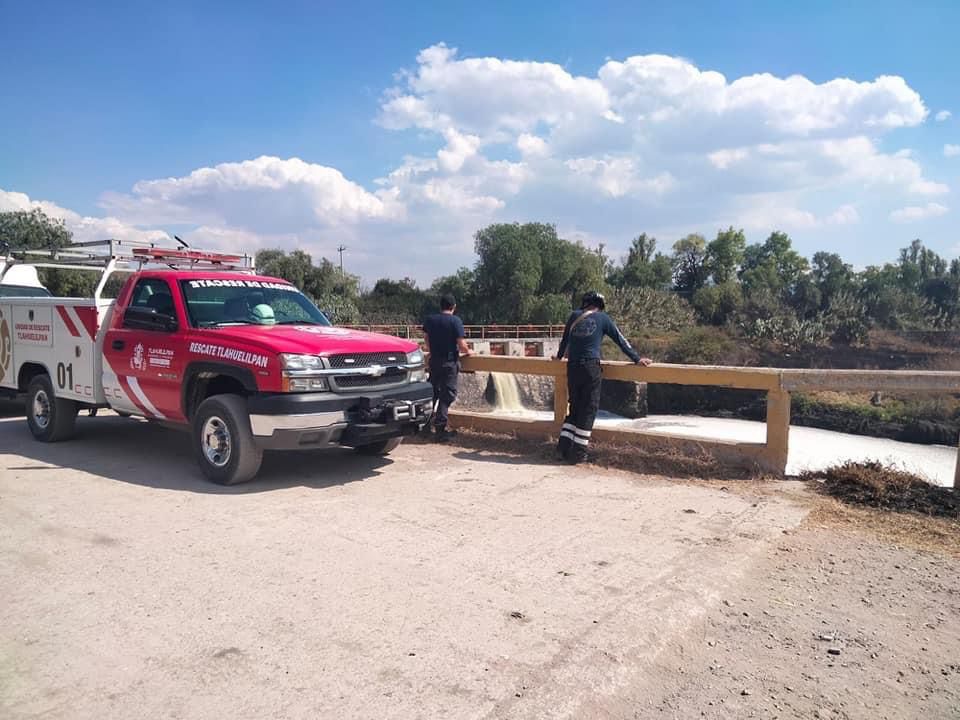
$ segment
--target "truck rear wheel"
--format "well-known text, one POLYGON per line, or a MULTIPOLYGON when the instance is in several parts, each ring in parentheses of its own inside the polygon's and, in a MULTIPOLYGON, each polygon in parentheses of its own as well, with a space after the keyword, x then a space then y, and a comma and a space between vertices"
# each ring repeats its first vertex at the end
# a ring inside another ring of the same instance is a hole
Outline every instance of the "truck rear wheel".
POLYGON ((262 450, 257 446, 252 433, 245 400, 239 395, 223 394, 209 397, 201 403, 194 416, 192 426, 193 444, 201 469, 208 479, 217 484, 231 485, 249 481, 258 473, 262 460, 262 450))
POLYGON ((49 375, 43 374, 33 378, 28 386, 26 400, 26 414, 29 429, 35 438, 43 442, 55 442, 69 438, 74 434, 78 407, 75 401, 56 397, 49 375))
POLYGON ((386 456, 402 444, 403 437, 395 437, 375 443, 355 447, 356 453, 372 456, 386 456))

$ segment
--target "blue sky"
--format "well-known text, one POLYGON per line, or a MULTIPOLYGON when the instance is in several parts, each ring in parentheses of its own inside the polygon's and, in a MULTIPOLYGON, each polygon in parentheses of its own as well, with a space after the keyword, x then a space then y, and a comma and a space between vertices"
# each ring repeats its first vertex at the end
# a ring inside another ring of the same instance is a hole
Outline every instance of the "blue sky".
POLYGON ((960 148, 960 98, 956 81, 960 3, 683 3, 436 3, 407 7, 402 3, 15 3, 0 0, 4 111, 0 115, 0 199, 8 207, 37 203, 64 216, 80 235, 182 232, 217 246, 303 247, 320 256, 345 241, 352 266, 366 278, 408 274, 424 281, 472 261, 470 233, 490 221, 554 220, 563 234, 621 252, 639 231, 655 232, 664 248, 687 232, 714 233, 721 224, 743 225, 754 242, 776 228, 787 229, 802 252, 835 249, 860 266, 889 259, 914 236, 952 257, 960 243, 953 219, 960 210, 960 148), (737 86, 737 80, 760 74, 806 77, 810 87, 771 82, 737 86), (871 84, 880 75, 902 77, 903 86, 871 84), (719 91, 712 73, 722 73, 730 90, 719 91), (628 59, 665 55, 671 63, 628 59), (824 85, 848 77, 856 87, 824 85), (403 106, 387 104, 395 97, 411 99, 403 106), (444 42, 445 50, 421 56, 444 42))

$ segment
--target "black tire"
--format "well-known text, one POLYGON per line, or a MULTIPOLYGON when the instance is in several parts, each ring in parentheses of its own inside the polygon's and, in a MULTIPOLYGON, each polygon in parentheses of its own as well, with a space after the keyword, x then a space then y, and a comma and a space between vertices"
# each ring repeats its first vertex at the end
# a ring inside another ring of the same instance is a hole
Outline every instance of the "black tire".
POLYGON ((403 437, 394 437, 379 442, 356 447, 355 450, 359 454, 371 456, 386 456, 402 444, 403 437))
POLYGON ((262 450, 256 443, 251 430, 246 401, 243 397, 231 394, 214 395, 203 401, 197 409, 192 422, 192 435, 194 450, 203 473, 212 482, 223 485, 232 485, 252 480, 259 470, 262 460, 262 450))
POLYGON ((118 410, 114 410, 115 414, 122 418, 128 418, 132 417, 131 413, 130 413, 123 411, 118 410))
POLYGON ((25 408, 28 426, 35 439, 44 442, 56 442, 70 438, 75 433, 75 423, 79 408, 75 401, 59 398, 55 394, 49 375, 43 374, 34 377, 28 385, 25 408))

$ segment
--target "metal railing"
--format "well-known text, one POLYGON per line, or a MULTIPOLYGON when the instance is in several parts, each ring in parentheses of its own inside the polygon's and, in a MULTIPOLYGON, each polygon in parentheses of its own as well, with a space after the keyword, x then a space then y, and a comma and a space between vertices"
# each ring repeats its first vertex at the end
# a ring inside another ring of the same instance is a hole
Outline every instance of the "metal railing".
MULTIPOLYGON (((697 445, 737 464, 752 466, 781 477, 786 475, 789 441, 791 396, 793 391, 860 390, 929 393, 960 393, 960 372, 912 371, 807 370, 659 364, 643 367, 629 363, 603 361, 602 367, 604 379, 649 383, 707 386, 765 391, 767 400, 765 443, 756 443, 693 438, 628 428, 594 428, 593 437, 603 441, 634 443, 640 441, 654 445, 697 445)), ((489 413, 451 411, 451 420, 456 426, 483 431, 515 433, 519 436, 543 438, 557 434, 568 409, 566 363, 550 359, 475 355, 462 359, 464 371, 483 371, 554 377, 558 381, 554 383, 554 416, 553 421, 501 416, 489 413)), ((954 490, 960 490, 960 454, 954 480, 954 490)))
MULTIPOLYGON (((467 339, 474 340, 523 340, 553 338, 560 338, 563 332, 564 325, 551 324, 547 325, 529 325, 465 325, 465 334, 467 339)), ((391 335, 404 338, 419 338, 423 336, 422 327, 417 325, 387 324, 356 324, 344 326, 349 328, 391 335)))

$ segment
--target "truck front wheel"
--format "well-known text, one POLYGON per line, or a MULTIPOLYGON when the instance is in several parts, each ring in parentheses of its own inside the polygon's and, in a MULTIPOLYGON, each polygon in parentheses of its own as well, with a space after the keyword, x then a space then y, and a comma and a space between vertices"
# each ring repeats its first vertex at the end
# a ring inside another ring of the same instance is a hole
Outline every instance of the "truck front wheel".
POLYGON ((43 374, 33 378, 28 386, 26 400, 26 413, 29 429, 35 438, 43 442, 54 442, 70 438, 74 433, 78 407, 75 401, 56 397, 49 375, 43 374))
POLYGON ((223 485, 231 485, 249 481, 258 473, 262 460, 262 450, 257 446, 252 433, 245 400, 241 396, 230 394, 214 395, 203 401, 195 413, 192 424, 193 445, 202 471, 212 482, 223 485))
POLYGON ((403 437, 394 437, 382 441, 370 444, 355 447, 356 452, 364 455, 375 456, 383 456, 387 455, 401 445, 403 437))

